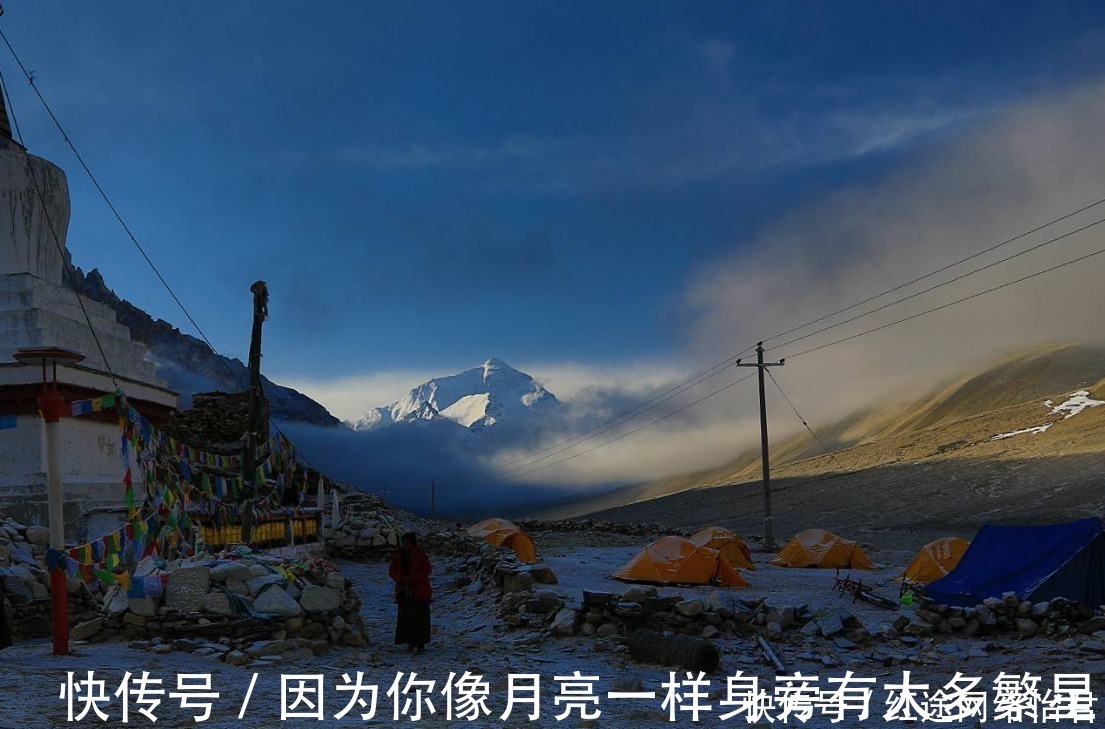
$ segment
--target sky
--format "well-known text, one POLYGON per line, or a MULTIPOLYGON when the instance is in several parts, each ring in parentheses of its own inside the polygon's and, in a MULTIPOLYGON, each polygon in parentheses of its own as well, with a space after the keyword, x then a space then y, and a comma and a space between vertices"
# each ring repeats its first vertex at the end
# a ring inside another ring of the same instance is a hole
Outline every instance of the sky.
MULTIPOLYGON (((1096 172, 1105 76, 1105 7, 1099 3, 487 2, 443 3, 148 2, 8 1, 0 24, 85 159, 149 254, 220 353, 246 358, 253 280, 265 279, 272 297, 264 344, 266 374, 313 395, 344 420, 396 399, 421 381, 498 357, 536 376, 561 398, 584 400, 596 391, 651 392, 778 332, 1104 196, 1105 180, 1096 172)), ((67 170, 74 204, 68 244, 77 266, 100 269, 118 295, 194 334, 82 172, 3 48, 0 62, 28 148, 67 170)), ((840 386, 842 394, 895 384, 912 363, 938 370, 1017 342, 1025 327, 982 326, 983 311, 935 323, 865 348, 841 346, 830 359, 786 367, 803 406, 826 419, 834 412, 818 393, 825 376, 874 361, 885 366, 840 386), (933 354, 951 331, 960 357, 933 354)), ((681 427, 699 463, 731 448, 731 401, 681 427)), ((1060 288, 1031 338, 1078 337, 1082 302, 1063 298, 1088 285, 1060 288)), ((629 449, 608 456, 603 469, 661 465, 670 453, 645 439, 652 461, 629 449)))

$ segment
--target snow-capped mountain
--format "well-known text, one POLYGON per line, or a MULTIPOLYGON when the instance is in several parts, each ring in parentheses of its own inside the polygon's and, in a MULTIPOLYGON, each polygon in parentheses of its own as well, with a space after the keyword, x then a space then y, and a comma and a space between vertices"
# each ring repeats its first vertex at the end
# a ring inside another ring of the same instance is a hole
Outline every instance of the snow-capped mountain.
POLYGON ((365 431, 396 424, 427 420, 445 420, 454 422, 472 431, 478 431, 501 422, 519 424, 535 414, 546 412, 560 404, 553 394, 527 374, 516 370, 498 358, 490 358, 481 365, 454 375, 432 379, 411 390, 407 396, 388 406, 373 409, 353 425, 354 430, 365 431))

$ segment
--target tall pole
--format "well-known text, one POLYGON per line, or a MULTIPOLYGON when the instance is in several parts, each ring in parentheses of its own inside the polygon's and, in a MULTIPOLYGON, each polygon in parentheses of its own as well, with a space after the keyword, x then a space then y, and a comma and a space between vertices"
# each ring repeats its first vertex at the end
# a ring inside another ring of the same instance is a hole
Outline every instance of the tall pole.
MULTIPOLYGON (((37 401, 44 424, 43 431, 45 446, 50 550, 61 553, 65 548, 64 523, 64 495, 61 477, 59 433, 60 421, 67 411, 65 399, 57 390, 57 361, 73 364, 84 360, 84 356, 76 352, 56 347, 21 348, 12 357, 25 365, 42 365, 42 392, 37 401), (48 365, 53 376, 48 378, 48 365)), ((59 559, 50 574, 50 583, 52 626, 52 650, 55 655, 69 654, 68 607, 68 580, 64 560, 59 559)))
MULTIPOLYGON (((59 432, 60 420, 65 403, 63 398, 56 391, 56 381, 50 391, 44 394, 38 399, 44 422, 47 469, 48 514, 51 549, 61 552, 65 550, 63 505, 64 497, 60 473, 60 457, 59 432)), ((50 574, 52 624, 52 649, 54 655, 65 655, 69 654, 68 609, 68 584, 64 560, 59 560, 58 564, 50 574)))
POLYGON ((268 314, 268 295, 267 284, 263 281, 256 281, 250 289, 254 296, 253 309, 253 320, 249 356, 249 385, 248 398, 249 412, 245 448, 242 461, 245 498, 242 511, 241 540, 246 545, 250 544, 252 538, 253 516, 253 502, 257 496, 255 475, 257 470, 256 451, 261 439, 260 435, 263 427, 267 440, 268 422, 264 412, 264 397, 262 389, 260 371, 262 326, 268 314))
POLYGON ((774 538, 772 505, 771 500, 769 443, 765 388, 765 371, 767 367, 784 365, 785 358, 773 363, 765 363, 763 342, 758 342, 756 350, 758 361, 754 364, 742 364, 739 359, 736 366, 756 367, 758 371, 758 379, 761 443, 762 480, 763 484, 764 534, 764 547, 772 551, 776 546, 774 538))

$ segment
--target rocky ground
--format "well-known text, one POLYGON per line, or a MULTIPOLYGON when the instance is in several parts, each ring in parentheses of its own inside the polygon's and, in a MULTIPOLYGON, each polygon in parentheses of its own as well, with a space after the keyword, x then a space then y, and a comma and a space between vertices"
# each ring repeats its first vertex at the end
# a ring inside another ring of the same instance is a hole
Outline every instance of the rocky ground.
MULTIPOLYGON (((634 555, 647 537, 622 534, 628 545, 588 546, 585 533, 570 539, 562 532, 558 542, 537 536, 548 567, 558 576, 557 584, 543 585, 513 577, 499 590, 493 573, 498 557, 486 553, 435 557, 434 639, 425 654, 413 656, 391 642, 395 616, 385 561, 340 561, 338 567, 353 581, 363 601, 361 614, 370 642, 367 647, 338 649, 325 656, 302 656, 298 660, 236 667, 196 652, 137 650, 122 642, 75 644, 76 656, 51 658, 47 641, 22 642, 0 653, 0 727, 66 727, 66 702, 58 698, 69 671, 84 678, 89 670, 108 681, 106 711, 118 723, 120 699, 113 696, 125 672, 148 671, 173 691, 180 673, 211 674, 212 690, 219 692, 207 727, 304 726, 365 723, 353 713, 334 719, 350 700, 350 693, 338 690, 344 676, 378 687, 375 723, 392 723, 395 716, 389 690, 396 678, 434 681, 432 715, 423 703, 420 724, 446 726, 443 684, 467 671, 482 676, 488 687, 487 706, 493 713, 470 723, 475 726, 519 726, 517 716, 502 722, 511 674, 540 674, 540 715, 533 726, 671 726, 662 684, 676 667, 641 663, 628 654, 621 621, 614 633, 584 635, 589 610, 583 610, 583 592, 616 594, 618 603, 654 599, 685 608, 668 610, 677 629, 704 631, 712 616, 742 617, 734 630, 706 631, 720 651, 720 670, 708 676, 701 723, 718 725, 727 677, 739 672, 760 678, 770 690, 777 674, 757 648, 757 615, 795 621, 770 640, 788 673, 839 678, 847 671, 878 681, 870 707, 880 723, 887 696, 881 685, 898 680, 907 669, 913 681, 943 686, 959 671, 983 679, 985 689, 1001 671, 1040 674, 1047 689, 1056 673, 1088 673, 1094 694, 1105 697, 1105 659, 1082 645, 1093 637, 1023 636, 1015 631, 975 635, 886 633, 901 618, 918 621, 915 607, 889 611, 834 591, 834 572, 782 569, 766 564, 767 555, 757 555, 758 569, 744 573, 751 586, 737 591, 704 587, 651 590, 609 580, 606 576, 634 555), (304 718, 280 722, 281 674, 322 675, 324 722, 304 718), (561 722, 554 717, 564 709, 555 702, 556 677, 576 672, 593 677, 601 717, 583 721, 576 712, 561 722), (519 592, 528 595, 523 604, 539 611, 512 629, 505 620, 506 605, 519 592), (612 699, 610 691, 657 691, 656 699, 612 699), (247 693, 251 698, 243 719, 237 718, 247 693)), ((885 595, 895 596, 898 590, 890 580, 913 555, 903 551, 883 550, 872 556, 884 568, 875 573, 853 573, 885 595)), ((156 726, 196 726, 176 700, 165 699, 156 726)), ((852 719, 835 725, 815 711, 809 726, 868 726, 852 719)), ((131 723, 146 724, 146 718, 132 714, 131 723)), ((687 722, 690 714, 678 711, 679 723, 687 722)))

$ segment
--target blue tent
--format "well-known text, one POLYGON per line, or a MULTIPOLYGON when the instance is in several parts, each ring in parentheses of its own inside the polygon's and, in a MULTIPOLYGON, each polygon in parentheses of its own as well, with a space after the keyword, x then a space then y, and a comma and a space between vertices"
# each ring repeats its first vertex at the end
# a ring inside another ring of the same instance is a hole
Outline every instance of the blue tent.
POLYGON ((1105 604, 1105 534, 1100 518, 1089 518, 1073 522, 1043 526, 984 526, 973 539, 969 548, 953 571, 927 587, 924 594, 942 604, 971 607, 990 597, 1000 597, 1006 592, 1014 592, 1021 599, 1041 601, 1064 597, 1093 608, 1105 604))

